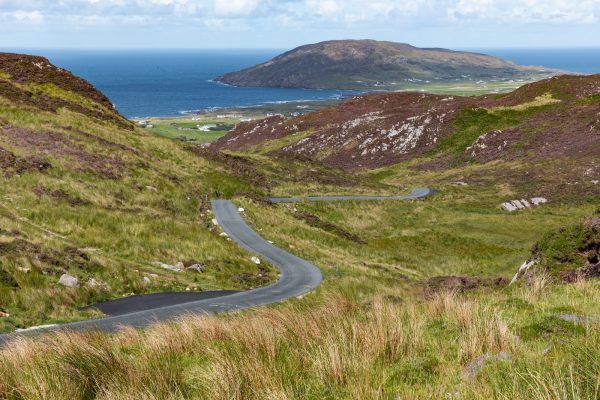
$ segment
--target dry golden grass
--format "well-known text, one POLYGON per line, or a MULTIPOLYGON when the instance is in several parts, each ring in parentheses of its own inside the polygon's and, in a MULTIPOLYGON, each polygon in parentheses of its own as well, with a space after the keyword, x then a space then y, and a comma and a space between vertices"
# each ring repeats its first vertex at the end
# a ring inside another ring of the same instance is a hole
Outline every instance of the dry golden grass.
POLYGON ((457 324, 459 333, 458 340, 459 357, 463 362, 467 362, 485 353, 492 353, 512 351, 516 343, 516 339, 501 315, 500 310, 474 301, 462 298, 450 290, 439 294, 430 301, 428 312, 433 317, 445 316, 457 324))
MULTIPOLYGON (((17 339, 0 352, 0 398, 5 399, 259 399, 423 399, 436 398, 477 399, 584 399, 598 392, 600 378, 600 334, 589 328, 568 347, 544 357, 516 340, 514 326, 522 318, 527 325, 530 316, 508 318, 499 311, 498 302, 506 296, 523 296, 523 290, 516 287, 512 293, 469 296, 449 292, 441 293, 430 300, 390 301, 379 296, 357 298, 328 293, 310 300, 311 308, 300 302, 273 309, 261 309, 234 315, 188 317, 176 323, 157 325, 145 331, 126 329, 117 335, 65 333, 44 337, 17 339), (512 353, 516 361, 487 365, 476 381, 465 381, 460 371, 478 356, 499 352, 512 353)), ((560 297, 551 284, 546 289, 548 295, 539 298, 539 308, 546 309, 545 301, 560 297)), ((572 304, 581 305, 581 299, 572 298, 572 304)), ((574 288, 561 289, 560 293, 570 293, 574 288)))
POLYGON ((128 329, 119 335, 60 333, 44 340, 19 339, 12 343, 1 353, 0 362, 3 378, 0 388, 0 398, 84 398, 95 397, 107 399, 126 398, 185 398, 187 392, 191 390, 202 394, 203 398, 220 399, 245 399, 252 398, 279 399, 298 398, 298 393, 307 390, 295 381, 300 378, 318 387, 345 392, 346 397, 360 399, 381 398, 381 392, 386 380, 384 366, 405 357, 414 357, 424 350, 424 317, 413 307, 405 307, 375 298, 366 310, 359 309, 356 304, 342 297, 331 295, 321 307, 307 311, 262 309, 248 316, 208 317, 190 317, 177 324, 159 325, 145 332, 128 329), (184 355, 198 362, 188 368, 182 360, 184 355))
POLYGON ((532 277, 531 281, 527 295, 528 299, 531 303, 537 303, 542 296, 546 288, 552 279, 548 273, 543 271, 536 271, 532 277))

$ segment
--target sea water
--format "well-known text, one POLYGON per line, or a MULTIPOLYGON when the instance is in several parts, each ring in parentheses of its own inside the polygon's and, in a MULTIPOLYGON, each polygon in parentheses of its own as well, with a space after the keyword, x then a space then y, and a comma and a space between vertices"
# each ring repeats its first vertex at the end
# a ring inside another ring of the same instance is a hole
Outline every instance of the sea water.
MULTIPOLYGON (((213 79, 225 73, 248 67, 267 61, 283 50, 91 50, 41 50, 27 49, 19 52, 46 56, 56 65, 69 70, 89 81, 110 98, 120 112, 127 117, 170 116, 183 115, 190 112, 223 108, 255 106, 270 103, 339 99, 359 92, 336 90, 317 90, 270 88, 238 88, 217 83, 213 79)), ((537 65, 580 73, 600 73, 600 49, 469 49, 511 60, 522 65, 537 65)))

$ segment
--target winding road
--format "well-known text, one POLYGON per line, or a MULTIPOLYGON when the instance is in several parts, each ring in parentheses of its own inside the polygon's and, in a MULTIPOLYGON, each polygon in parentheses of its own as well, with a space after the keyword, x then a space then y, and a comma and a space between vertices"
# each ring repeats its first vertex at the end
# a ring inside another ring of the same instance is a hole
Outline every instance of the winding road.
MULTIPOLYGON (((268 286, 243 292, 227 293, 216 296, 209 296, 191 301, 185 301, 185 296, 178 295, 168 296, 148 295, 148 301, 154 308, 147 309, 143 296, 136 296, 132 300, 122 299, 111 301, 114 315, 98 319, 49 326, 30 331, 0 335, 0 346, 20 335, 28 335, 51 331, 66 330, 84 331, 89 330, 98 330, 114 332, 125 326, 140 328, 146 327, 154 323, 168 321, 191 314, 207 314, 245 309, 280 302, 293 297, 301 296, 318 287, 322 281, 322 275, 319 269, 311 263, 275 246, 261 237, 247 225, 240 215, 236 206, 230 200, 211 200, 212 208, 218 223, 231 239, 249 252, 259 255, 278 269, 280 274, 278 281, 268 286), (142 309, 138 311, 128 312, 119 312, 119 306, 131 309, 132 302, 137 302, 142 309)), ((298 198, 284 198, 270 199, 274 202, 319 201, 377 200, 396 200, 424 198, 432 193, 430 189, 415 189, 409 195, 389 197, 369 196, 338 196, 298 198)))
POLYGON ((271 197, 269 200, 273 203, 292 203, 306 201, 316 202, 327 201, 380 201, 397 200, 420 199, 424 198, 433 194, 433 190, 426 188, 418 188, 412 190, 410 194, 405 195, 391 196, 337 196, 293 197, 271 197))

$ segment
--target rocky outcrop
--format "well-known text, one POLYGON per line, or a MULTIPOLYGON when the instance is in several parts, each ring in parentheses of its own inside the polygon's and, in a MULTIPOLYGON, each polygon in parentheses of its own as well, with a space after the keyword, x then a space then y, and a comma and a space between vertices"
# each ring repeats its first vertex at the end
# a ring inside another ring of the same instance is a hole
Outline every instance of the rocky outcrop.
POLYGON ((516 200, 512 200, 508 202, 501 203, 501 208, 505 211, 512 212, 529 208, 533 206, 537 206, 548 202, 546 198, 540 197, 535 197, 528 200, 524 199, 516 200))

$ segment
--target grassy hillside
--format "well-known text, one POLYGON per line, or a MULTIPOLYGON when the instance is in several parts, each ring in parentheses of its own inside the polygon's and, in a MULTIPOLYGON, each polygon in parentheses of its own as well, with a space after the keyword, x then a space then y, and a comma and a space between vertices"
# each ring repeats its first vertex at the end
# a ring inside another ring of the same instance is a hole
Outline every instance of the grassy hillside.
POLYGON ((270 209, 248 200, 239 202, 249 210, 249 219, 268 239, 316 263, 325 271, 325 283, 316 293, 273 307, 231 315, 191 318, 181 323, 157 326, 144 332, 130 330, 117 336, 68 334, 14 343, 0 355, 0 369, 4 377, 0 390, 7 398, 43 398, 52 392, 53 398, 126 398, 303 399, 376 399, 470 398, 536 399, 559 398, 588 399, 597 395, 597 349, 600 341, 594 324, 562 321, 557 315, 597 316, 598 284, 595 280, 566 284, 549 280, 545 275, 533 276, 531 283, 506 287, 506 282, 544 231, 551 231, 594 212, 594 205, 550 206, 508 216, 496 207, 497 196, 491 190, 482 197, 468 189, 447 187, 444 194, 425 202, 397 203, 302 204, 296 208, 281 205, 270 209), (302 217, 308 213, 338 226, 338 232, 329 232, 306 223, 302 217), (468 285, 462 285, 438 275, 468 276, 468 285), (479 368, 470 366, 486 353, 491 359, 479 368), (340 229, 359 236, 360 242, 338 233, 340 229), (52 366, 59 366, 58 373, 47 374, 52 366))
MULTIPOLYGON (((245 219, 265 238, 322 268, 326 280, 315 293, 274 306, 232 314, 189 318, 184 321, 110 335, 65 333, 15 340, 0 351, 0 399, 176 399, 199 398, 222 399, 585 399, 598 397, 598 281, 594 279, 597 266, 599 209, 593 141, 577 131, 583 125, 592 136, 596 131, 597 95, 572 85, 531 86, 479 108, 472 106, 473 99, 455 99, 466 107, 445 129, 436 147, 376 168, 338 169, 328 162, 326 152, 336 150, 323 144, 313 156, 283 149, 321 132, 337 132, 332 126, 356 119, 355 107, 366 103, 363 97, 348 105, 308 115, 304 121, 275 118, 257 124, 241 125, 209 149, 183 144, 134 128, 108 107, 93 100, 94 113, 72 107, 90 97, 54 83, 52 94, 39 94, 36 83, 17 80, 6 71, 0 82, 11 90, 0 91, 0 166, 2 170, 0 229, 0 310, 11 315, 0 319, 2 329, 84 317, 75 307, 126 293, 193 288, 245 288, 267 283, 248 255, 214 231, 207 202, 209 197, 229 197, 246 210, 245 219), (423 201, 271 204, 263 200, 267 194, 288 195, 343 193, 398 194, 417 186, 434 187, 439 193, 423 201), (464 151, 487 133, 527 124, 532 128, 531 136, 520 135, 512 157, 485 152, 472 156, 464 151), (564 148, 528 144, 536 137, 568 134, 564 116, 543 124, 549 116, 571 114, 575 137, 592 142, 559 142, 564 148), (196 259, 208 267, 203 274, 175 274, 152 265, 152 261, 171 262, 196 259), (549 203, 511 214, 501 210, 500 202, 543 194, 549 203), (63 270, 79 277, 84 284, 92 278, 106 285, 66 289, 56 283, 63 270), (540 263, 513 286, 507 285, 519 266, 534 256, 540 263), (59 108, 39 108, 61 101, 59 108)), ((412 118, 391 109, 390 118, 412 118)), ((388 112, 380 96, 377 106, 388 112)))
POLYGON ((222 167, 198 156, 184 146, 134 127, 115 112, 109 102, 89 85, 50 65, 44 59, 1 54, 0 76, 0 218, 0 311, 10 313, 10 318, 0 318, 0 333, 37 324, 89 317, 76 308, 98 301, 133 293, 173 290, 245 289, 266 283, 274 276, 262 277, 262 272, 244 252, 212 231, 209 198, 256 191, 252 186, 226 173, 222 167), (173 265, 180 261, 201 263, 206 267, 204 273, 188 272, 178 274, 155 266, 156 261, 173 265), (57 281, 64 272, 80 278, 80 287, 76 289, 62 287, 57 281), (8 66, 19 65, 19 75, 8 66), (73 89, 73 80, 81 86, 73 89))

